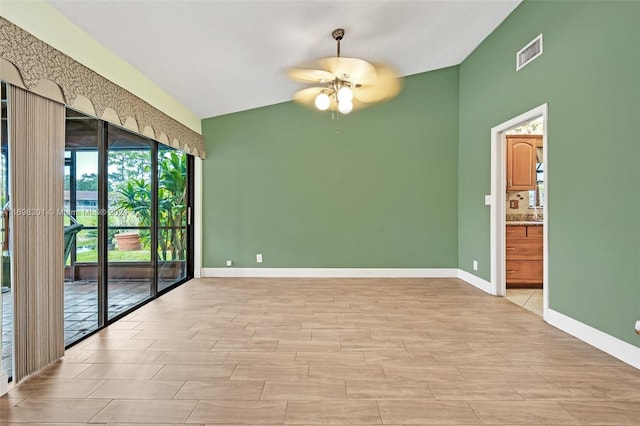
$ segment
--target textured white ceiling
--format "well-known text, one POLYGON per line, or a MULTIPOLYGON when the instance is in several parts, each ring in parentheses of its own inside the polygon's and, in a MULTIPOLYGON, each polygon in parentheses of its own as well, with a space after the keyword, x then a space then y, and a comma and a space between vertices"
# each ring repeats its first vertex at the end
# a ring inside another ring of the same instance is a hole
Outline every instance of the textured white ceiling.
POLYGON ((293 93, 303 85, 288 81, 286 69, 320 57, 335 56, 336 43, 330 35, 333 28, 345 28, 346 33, 341 45, 342 55, 390 64, 404 76, 458 64, 517 7, 521 0, 357 1, 318 1, 226 0, 123 1, 47 0, 53 7, 116 54, 131 64, 200 117, 204 118, 263 106, 290 100, 293 93))

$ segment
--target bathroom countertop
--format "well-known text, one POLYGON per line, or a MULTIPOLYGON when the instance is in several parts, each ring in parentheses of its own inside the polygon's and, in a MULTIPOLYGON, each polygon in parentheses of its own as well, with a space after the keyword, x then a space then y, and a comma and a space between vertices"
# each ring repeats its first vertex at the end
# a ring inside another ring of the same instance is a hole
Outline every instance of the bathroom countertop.
POLYGON ((543 221, 506 221, 506 226, 516 226, 520 225, 537 226, 541 226, 543 225, 543 221))

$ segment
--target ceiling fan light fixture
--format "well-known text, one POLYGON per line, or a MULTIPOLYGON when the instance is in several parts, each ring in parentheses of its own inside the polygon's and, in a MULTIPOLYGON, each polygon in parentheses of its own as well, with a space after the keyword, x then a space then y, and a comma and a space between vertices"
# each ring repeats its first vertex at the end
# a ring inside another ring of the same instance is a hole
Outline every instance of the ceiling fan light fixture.
POLYGON ((290 68, 288 72, 290 78, 295 81, 310 84, 314 86, 297 91, 292 98, 296 101, 309 106, 314 106, 320 110, 329 110, 347 114, 354 109, 358 109, 394 98, 401 90, 402 84, 396 72, 389 66, 378 63, 372 63, 357 58, 340 56, 340 43, 345 33, 343 29, 337 29, 332 32, 332 36, 337 43, 337 56, 321 58, 300 67, 290 68))
POLYGON ((316 108, 323 111, 328 109, 330 105, 330 99, 328 95, 326 93, 322 92, 316 96, 314 103, 315 103, 316 108))

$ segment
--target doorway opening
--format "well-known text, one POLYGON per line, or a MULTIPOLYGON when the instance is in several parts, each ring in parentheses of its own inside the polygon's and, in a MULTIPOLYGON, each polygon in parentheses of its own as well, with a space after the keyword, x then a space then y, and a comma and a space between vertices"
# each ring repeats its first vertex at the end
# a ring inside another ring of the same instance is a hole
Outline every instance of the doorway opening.
POLYGON ((491 158, 492 184, 491 223, 491 283, 493 295, 503 296, 545 318, 548 307, 548 174, 547 104, 544 104, 492 128, 492 154, 491 158))

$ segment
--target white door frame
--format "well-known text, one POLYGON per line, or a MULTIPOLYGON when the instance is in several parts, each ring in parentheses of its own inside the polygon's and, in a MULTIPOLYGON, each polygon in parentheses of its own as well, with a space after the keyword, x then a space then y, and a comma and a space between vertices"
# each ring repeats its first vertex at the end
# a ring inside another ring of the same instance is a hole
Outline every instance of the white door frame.
POLYGON ((194 202, 192 216, 194 231, 194 242, 193 246, 194 252, 194 265, 193 278, 201 278, 202 276, 203 259, 202 255, 203 247, 202 248, 203 236, 202 230, 203 222, 202 212, 203 198, 203 160, 198 157, 194 157, 194 190, 194 202))
POLYGON ((505 272, 506 266, 505 243, 506 168, 506 145, 504 136, 506 131, 539 117, 543 117, 543 153, 545 196, 543 211, 543 318, 546 320, 549 303, 548 302, 549 287, 548 272, 549 268, 548 247, 548 196, 549 192, 548 177, 548 106, 546 103, 496 126, 491 129, 491 180, 490 237, 491 261, 491 290, 493 295, 500 296, 506 296, 506 285, 505 272))

